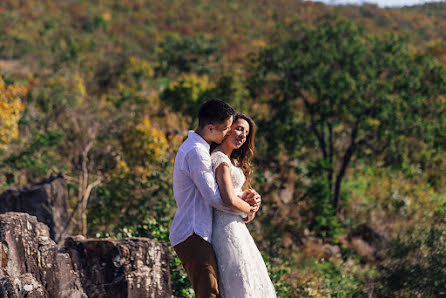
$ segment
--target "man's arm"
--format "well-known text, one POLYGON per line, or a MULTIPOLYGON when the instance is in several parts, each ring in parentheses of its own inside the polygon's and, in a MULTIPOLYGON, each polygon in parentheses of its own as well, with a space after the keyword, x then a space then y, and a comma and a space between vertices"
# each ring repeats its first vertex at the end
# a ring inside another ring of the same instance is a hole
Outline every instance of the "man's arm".
POLYGON ((249 215, 245 218, 243 218, 244 222, 247 223, 251 222, 255 217, 256 213, 257 212, 255 212, 248 214, 249 215))
POLYGON ((200 193, 210 206, 222 211, 239 215, 244 217, 248 216, 240 210, 229 208, 224 205, 221 199, 217 184, 213 173, 211 159, 209 153, 204 151, 200 151, 200 149, 193 149, 187 153, 186 161, 188 164, 191 178, 200 193))

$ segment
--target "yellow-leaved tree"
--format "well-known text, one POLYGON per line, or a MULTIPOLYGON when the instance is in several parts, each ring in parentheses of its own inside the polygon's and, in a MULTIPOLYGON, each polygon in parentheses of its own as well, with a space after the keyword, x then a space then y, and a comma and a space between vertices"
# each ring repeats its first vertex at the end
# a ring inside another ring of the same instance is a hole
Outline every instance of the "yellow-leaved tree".
POLYGON ((21 112, 24 110, 24 106, 20 98, 27 93, 27 89, 23 87, 16 83, 12 84, 6 84, 0 75, 0 150, 4 150, 9 142, 10 143, 13 139, 18 137, 18 121, 19 121, 21 112))

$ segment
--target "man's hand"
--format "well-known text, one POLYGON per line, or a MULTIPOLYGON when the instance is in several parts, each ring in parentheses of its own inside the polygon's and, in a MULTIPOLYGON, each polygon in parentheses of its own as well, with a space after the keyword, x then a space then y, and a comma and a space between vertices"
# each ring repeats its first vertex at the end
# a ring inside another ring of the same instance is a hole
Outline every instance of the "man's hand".
POLYGON ((256 212, 260 206, 261 202, 261 196, 253 189, 249 189, 245 191, 244 190, 242 197, 243 200, 252 206, 257 207, 257 208, 256 212))

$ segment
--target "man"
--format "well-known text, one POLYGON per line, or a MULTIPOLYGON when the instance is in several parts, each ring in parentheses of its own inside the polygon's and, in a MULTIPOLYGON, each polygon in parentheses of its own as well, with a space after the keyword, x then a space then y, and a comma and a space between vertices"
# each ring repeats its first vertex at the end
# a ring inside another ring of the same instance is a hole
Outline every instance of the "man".
MULTIPOLYGON (((230 130, 235 112, 231 106, 219 99, 212 99, 202 104, 198 113, 199 123, 196 131, 189 131, 188 137, 178 150, 175 161, 173 179, 173 186, 174 194, 177 204, 177 210, 170 229, 170 242, 181 261, 192 283, 196 297, 221 297, 218 288, 218 269, 215 254, 210 243, 212 231, 212 207, 223 211, 238 214, 244 218, 252 218, 254 214, 246 214, 238 210, 234 210, 225 206, 222 202, 212 169, 209 149, 212 142, 220 144, 230 130)), ((254 191, 246 191, 243 196, 250 203, 260 203, 260 196, 254 191)))

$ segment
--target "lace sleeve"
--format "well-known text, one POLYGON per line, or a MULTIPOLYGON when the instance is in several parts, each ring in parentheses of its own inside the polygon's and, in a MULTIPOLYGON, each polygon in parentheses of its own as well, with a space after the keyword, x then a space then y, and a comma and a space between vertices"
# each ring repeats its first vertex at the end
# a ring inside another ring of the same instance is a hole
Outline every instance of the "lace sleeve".
POLYGON ((217 152, 212 153, 211 157, 212 167, 214 175, 215 175, 215 171, 221 163, 225 163, 229 166, 231 166, 231 163, 229 157, 220 151, 215 151, 217 152))

